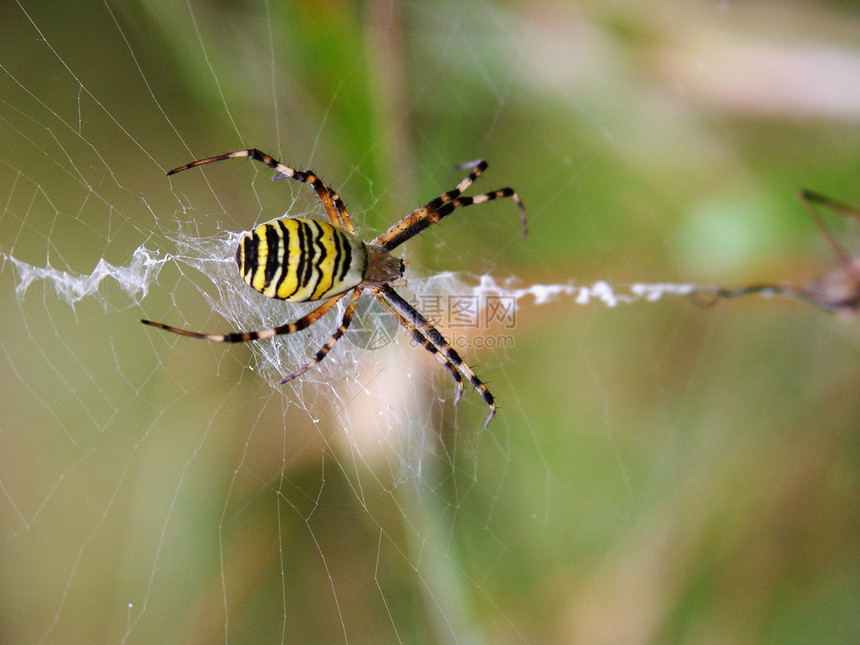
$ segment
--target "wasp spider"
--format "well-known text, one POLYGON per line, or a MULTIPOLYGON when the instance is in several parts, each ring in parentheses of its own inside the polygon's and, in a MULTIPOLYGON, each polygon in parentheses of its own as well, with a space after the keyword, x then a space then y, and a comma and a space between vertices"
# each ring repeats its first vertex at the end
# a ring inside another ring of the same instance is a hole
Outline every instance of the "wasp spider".
POLYGON ((362 291, 369 291, 390 315, 419 343, 442 363, 455 380, 458 388, 455 405, 463 393, 462 373, 480 394, 491 410, 484 426, 494 417, 496 407, 492 394, 439 331, 391 287, 392 283, 402 278, 405 268, 404 261, 390 254, 394 249, 460 207, 483 203, 500 198, 511 198, 519 208, 523 235, 526 231, 526 218, 523 203, 512 188, 504 188, 474 196, 461 195, 488 166, 484 159, 459 166, 472 171, 457 186, 409 214, 369 243, 359 239, 341 198, 314 173, 290 168, 257 149, 248 149, 198 160, 169 171, 170 175, 201 165, 234 158, 250 158, 271 167, 277 173, 272 179, 293 179, 311 185, 325 209, 329 222, 300 218, 285 218, 266 223, 245 234, 236 251, 235 259, 242 277, 252 288, 271 298, 297 302, 325 300, 320 306, 294 322, 259 331, 212 334, 193 332, 146 320, 140 322, 179 334, 211 341, 233 343, 259 340, 296 332, 312 325, 349 293, 350 297, 339 326, 331 337, 306 364, 284 377, 283 384, 306 372, 325 357, 349 327, 362 291))

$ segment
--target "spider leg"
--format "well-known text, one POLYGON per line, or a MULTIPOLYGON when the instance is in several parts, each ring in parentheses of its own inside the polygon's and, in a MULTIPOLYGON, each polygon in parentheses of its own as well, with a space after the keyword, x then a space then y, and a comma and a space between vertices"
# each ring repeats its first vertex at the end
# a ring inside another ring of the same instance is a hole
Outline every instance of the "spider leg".
POLYGON ((491 410, 484 424, 484 429, 488 426, 496 411, 496 405, 492 395, 486 386, 463 360, 441 333, 415 309, 389 286, 384 284, 379 289, 380 293, 387 299, 390 304, 401 312, 405 318, 413 324, 416 329, 440 351, 462 372, 479 393, 491 410))
POLYGON ((181 335, 217 342, 236 343, 252 341, 271 338, 279 335, 290 334, 306 328, 318 320, 349 292, 348 291, 332 297, 305 316, 294 322, 276 327, 257 331, 245 332, 236 332, 225 334, 209 334, 190 331, 147 320, 140 320, 143 324, 181 335))
MULTIPOLYGON (((357 287, 352 291, 352 295, 345 311, 340 325, 326 344, 321 347, 310 361, 300 368, 289 374, 282 379, 279 383, 282 385, 294 379, 310 369, 325 358, 325 357, 347 330, 350 325, 360 296, 362 291, 362 287, 357 287)), ((342 295, 335 298, 339 298, 346 294, 341 294, 342 295)))
POLYGON ((823 235, 835 253, 840 263, 847 267, 852 265, 851 259, 847 253, 834 237, 825 224, 815 205, 820 205, 844 216, 856 218, 860 222, 860 210, 809 190, 802 190, 798 195, 811 218, 823 235))
POLYGON ((353 235, 357 235, 355 228, 352 223, 350 217, 342 200, 336 192, 329 187, 328 188, 332 202, 333 202, 338 214, 342 228, 353 235))
POLYGON ((454 189, 444 193, 400 220, 371 242, 390 251, 448 215, 456 208, 508 197, 512 198, 519 208, 523 235, 528 230, 525 211, 522 201, 513 189, 505 188, 471 197, 461 197, 462 193, 478 178, 487 167, 487 162, 483 160, 466 163, 458 168, 474 167, 472 172, 454 189))
POLYGON ((232 158, 249 158, 264 164, 278 172, 272 179, 294 179, 301 182, 310 184, 315 191, 326 212, 331 224, 340 228, 346 226, 349 233, 355 233, 342 201, 335 191, 327 186, 314 172, 294 169, 285 165, 257 149, 247 149, 215 156, 191 162, 167 172, 168 176, 199 166, 232 158))
MULTIPOLYGON (((328 191, 327 197, 323 197, 315 187, 332 224, 341 228, 356 236, 356 231, 351 221, 350 217, 342 200, 338 194, 320 180, 321 185, 328 191), (330 208, 332 204, 337 214, 337 219, 332 219, 330 208)), ((289 175, 281 173, 272 177, 273 180, 286 179, 293 178, 289 175)))
POLYGON ((459 372, 451 360, 423 335, 410 321, 405 318, 379 293, 374 293, 374 296, 383 307, 410 335, 416 343, 420 344, 436 358, 449 372, 457 384, 458 391, 454 403, 455 407, 459 402, 463 393, 464 387, 462 378, 459 372))

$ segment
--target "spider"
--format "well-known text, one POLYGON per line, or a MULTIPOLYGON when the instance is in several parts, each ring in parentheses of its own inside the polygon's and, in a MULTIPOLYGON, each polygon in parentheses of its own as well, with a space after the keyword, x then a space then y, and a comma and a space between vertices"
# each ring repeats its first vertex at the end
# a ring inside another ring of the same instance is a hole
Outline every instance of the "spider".
POLYGON ((523 203, 512 188, 504 188, 474 196, 461 196, 488 166, 485 160, 478 160, 456 167, 472 171, 457 186, 409 214, 369 243, 358 238, 342 199, 312 171, 292 169, 257 149, 247 149, 197 160, 169 171, 169 176, 194 167, 233 158, 249 158, 271 167, 278 173, 272 179, 291 179, 310 184, 325 209, 329 222, 300 218, 282 218, 260 225, 243 236, 234 255, 240 274, 251 287, 269 298, 298 302, 325 300, 320 306, 294 322, 258 331, 211 334, 194 332, 147 320, 141 322, 173 333, 216 342, 236 343, 260 340, 299 331, 312 325, 347 295, 351 293, 340 324, 332 336, 307 363, 280 380, 281 385, 303 374, 325 358, 349 327, 362 291, 368 291, 414 340, 435 356, 457 383, 456 406, 463 393, 462 373, 479 393, 491 411, 483 426, 488 426, 497 409, 492 394, 439 331, 392 288, 392 284, 401 279, 405 269, 404 261, 390 254, 394 249, 459 208, 502 198, 511 198, 519 208, 522 231, 526 235, 526 217, 523 203))
POLYGON ((849 256, 824 223, 816 207, 823 207, 844 216, 853 218, 860 222, 860 210, 809 190, 802 190, 798 197, 834 252, 840 266, 827 273, 818 280, 803 288, 776 284, 757 284, 734 289, 700 289, 694 292, 694 296, 705 294, 714 298, 709 302, 696 300, 707 307, 718 299, 731 298, 758 293, 768 295, 778 295, 796 298, 810 303, 826 310, 850 316, 860 308, 860 258, 849 256))

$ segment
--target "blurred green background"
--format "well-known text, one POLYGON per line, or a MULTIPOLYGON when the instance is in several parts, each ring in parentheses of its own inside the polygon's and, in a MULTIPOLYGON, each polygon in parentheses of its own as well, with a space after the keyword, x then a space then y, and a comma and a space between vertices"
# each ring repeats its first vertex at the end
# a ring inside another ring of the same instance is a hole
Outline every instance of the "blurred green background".
MULTIPOLYGON (((360 412, 342 382, 313 381, 284 392, 258 376, 251 351, 166 339, 138 326, 141 316, 222 332, 228 325, 199 293, 218 294, 204 275, 179 262, 166 264, 147 292, 126 293, 111 280, 81 299, 36 276, 25 292, 18 262, 77 275, 93 273, 101 260, 124 267, 139 246, 181 256, 176 231, 191 228, 202 239, 276 217, 305 194, 240 161, 168 181, 163 171, 196 158, 254 145, 297 167, 312 167, 343 196, 360 231, 375 233, 460 180, 452 165, 483 156, 491 166, 474 189, 515 186, 529 210, 530 236, 518 239, 515 208, 503 203, 468 209, 412 241, 404 253, 417 276, 457 270, 468 285, 483 273, 518 285, 665 282, 738 285, 767 281, 804 285, 834 266, 834 257, 795 197, 802 186, 860 206, 860 11, 854 3, 766 2, 210 2, 40 3, 24 1, 0 5, 0 350, 0 513, 0 640, 7 642, 268 642, 791 643, 860 641, 860 333, 856 322, 786 299, 746 298, 702 309, 683 296, 613 308, 562 297, 547 305, 521 300, 512 348, 464 350, 499 402, 501 411, 486 432, 479 429, 487 410, 473 391, 453 410, 454 386, 436 362, 401 339, 399 355, 366 352, 382 387, 360 412)), ((827 216, 849 253, 859 250, 856 226, 827 216)))

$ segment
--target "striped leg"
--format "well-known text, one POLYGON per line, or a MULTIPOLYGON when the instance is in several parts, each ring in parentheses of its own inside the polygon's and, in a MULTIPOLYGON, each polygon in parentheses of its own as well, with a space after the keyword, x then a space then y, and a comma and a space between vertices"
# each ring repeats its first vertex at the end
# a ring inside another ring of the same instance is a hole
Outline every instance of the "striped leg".
MULTIPOLYGON (((284 377, 280 382, 282 385, 303 374, 325 358, 325 357, 347 330, 351 323, 360 296, 363 288, 359 286, 352 291, 352 296, 346 308, 340 325, 326 344, 321 347, 310 361, 300 368, 284 377)), ((338 299, 343 295, 334 297, 338 299)))
MULTIPOLYGON (((336 210, 340 222, 332 220, 329 211, 329 207, 323 197, 320 197, 333 225, 341 228, 356 236, 356 231, 351 221, 350 217, 342 200, 338 194, 331 188, 320 182, 328 190, 328 197, 336 210)), ((273 177, 274 180, 293 178, 290 176, 282 173, 273 177)))
POLYGON ((236 332, 225 334, 209 334, 190 331, 147 320, 140 320, 143 324, 148 325, 181 335, 216 342, 235 343, 252 341, 271 338, 279 335, 290 334, 306 328, 318 320, 349 292, 345 292, 329 299, 305 316, 295 322, 264 330, 247 332, 236 332))
POLYGON ((353 235, 357 235, 355 228, 352 223, 350 217, 342 200, 336 192, 329 187, 330 196, 337 210, 338 215, 340 219, 341 227, 353 235))
POLYGON ((490 413, 484 424, 484 429, 488 426, 496 411, 496 407, 493 396, 485 385, 475 374, 438 330, 388 285, 382 285, 379 292, 387 299, 392 306, 399 310, 404 317, 433 345, 446 356, 448 360, 462 372, 479 393, 490 408, 490 413))
POLYGON ((424 336, 409 320, 405 318, 379 293, 373 294, 383 307, 410 335, 416 343, 420 344, 436 358, 449 372, 457 384, 458 390, 454 403, 455 407, 459 402, 463 393, 464 387, 461 375, 449 358, 424 336))
POLYGON ((505 188, 472 197, 461 197, 462 193, 478 178, 487 167, 487 161, 479 160, 458 166, 459 169, 474 168, 470 174, 460 182, 456 188, 439 196, 396 223, 375 239, 372 243, 387 249, 392 250, 446 216, 459 207, 483 203, 500 198, 511 197, 519 208, 523 235, 528 231, 525 211, 522 201, 513 189, 505 188))
MULTIPOLYGON (((334 190, 330 189, 313 171, 296 170, 285 165, 257 149, 247 149, 215 156, 195 161, 167 172, 168 176, 199 166, 232 158, 249 158, 269 166, 278 172, 272 179, 287 178, 310 184, 317 194, 332 225, 341 227, 339 216, 346 214, 346 209, 334 190), (336 208, 335 202, 340 203, 336 208)), ((354 234, 354 230, 347 214, 343 225, 349 222, 347 230, 354 234)))

